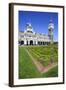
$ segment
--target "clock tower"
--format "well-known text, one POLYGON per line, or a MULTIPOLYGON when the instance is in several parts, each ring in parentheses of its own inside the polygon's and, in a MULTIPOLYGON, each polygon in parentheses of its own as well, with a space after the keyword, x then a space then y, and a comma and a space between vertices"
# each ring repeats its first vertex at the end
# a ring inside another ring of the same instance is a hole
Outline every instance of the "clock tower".
POLYGON ((52 21, 52 19, 51 19, 48 26, 48 34, 50 41, 51 44, 53 44, 53 35, 54 25, 52 21))

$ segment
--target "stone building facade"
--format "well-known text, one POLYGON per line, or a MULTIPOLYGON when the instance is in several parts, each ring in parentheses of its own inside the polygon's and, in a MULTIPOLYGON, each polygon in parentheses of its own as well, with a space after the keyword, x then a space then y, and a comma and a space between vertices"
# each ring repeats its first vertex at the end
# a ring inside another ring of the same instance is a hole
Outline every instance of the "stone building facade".
POLYGON ((18 39, 19 45, 46 45, 50 43, 53 43, 53 35, 54 25, 51 19, 48 26, 48 34, 47 35, 34 32, 33 28, 31 24, 32 23, 27 23, 25 29, 25 31, 24 32, 20 31, 19 31, 18 35, 18 39))

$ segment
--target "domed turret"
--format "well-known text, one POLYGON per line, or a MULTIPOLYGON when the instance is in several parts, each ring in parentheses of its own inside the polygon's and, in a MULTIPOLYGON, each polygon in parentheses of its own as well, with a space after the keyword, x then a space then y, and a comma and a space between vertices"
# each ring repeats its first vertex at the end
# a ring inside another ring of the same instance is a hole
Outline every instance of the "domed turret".
POLYGON ((33 29, 31 23, 27 23, 26 25, 26 29, 25 32, 29 32, 32 33, 33 31, 33 29))
POLYGON ((48 26, 48 29, 52 29, 53 30, 54 29, 54 25, 51 19, 48 26))

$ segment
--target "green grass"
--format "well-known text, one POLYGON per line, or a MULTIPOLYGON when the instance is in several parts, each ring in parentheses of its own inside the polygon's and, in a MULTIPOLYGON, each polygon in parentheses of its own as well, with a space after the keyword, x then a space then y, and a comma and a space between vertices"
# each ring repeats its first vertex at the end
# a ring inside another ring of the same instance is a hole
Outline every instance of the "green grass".
POLYGON ((34 58, 37 58, 35 59, 39 61, 45 66, 47 66, 51 61, 50 62, 51 56, 54 61, 52 62, 58 62, 58 46, 56 45, 51 45, 53 46, 50 45, 48 46, 31 46, 19 47, 19 79, 31 78, 35 78, 48 77, 57 77, 58 75, 58 66, 57 66, 53 68, 47 72, 42 74, 38 71, 36 67, 28 54, 25 49, 27 49, 31 54, 34 58), (53 54, 51 50, 53 49, 53 54), (52 47, 54 48, 51 48, 52 47))
POLYGON ((40 76, 40 74, 33 63, 31 59, 25 50, 24 47, 19 47, 19 78, 35 78, 40 76))
POLYGON ((40 60, 38 61, 42 62, 42 65, 43 63, 45 67, 46 66, 50 64, 52 62, 58 62, 58 46, 56 45, 50 45, 46 46, 33 46, 29 47, 31 46, 26 47, 28 50, 32 55, 32 56, 36 58, 36 60, 40 60), (51 62, 51 60, 52 60, 52 61, 51 62))
POLYGON ((58 66, 55 67, 51 69, 47 72, 42 75, 44 77, 57 77, 58 75, 58 66))

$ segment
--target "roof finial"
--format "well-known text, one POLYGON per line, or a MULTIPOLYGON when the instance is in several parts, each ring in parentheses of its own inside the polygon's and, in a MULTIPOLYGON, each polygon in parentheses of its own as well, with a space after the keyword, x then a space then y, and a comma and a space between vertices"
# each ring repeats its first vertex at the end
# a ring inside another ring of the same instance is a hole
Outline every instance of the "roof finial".
POLYGON ((52 16, 50 19, 50 23, 52 23, 52 16))

